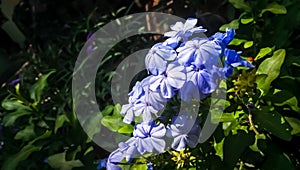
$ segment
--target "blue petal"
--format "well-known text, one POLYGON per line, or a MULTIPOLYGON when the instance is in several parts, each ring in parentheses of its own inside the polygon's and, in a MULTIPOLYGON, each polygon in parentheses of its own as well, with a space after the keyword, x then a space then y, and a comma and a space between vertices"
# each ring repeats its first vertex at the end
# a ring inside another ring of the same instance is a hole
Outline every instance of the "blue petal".
POLYGON ((163 138, 165 136, 166 130, 163 124, 159 124, 158 126, 152 128, 151 133, 151 137, 158 138, 163 138))
POLYGON ((185 67, 178 65, 180 64, 174 63, 170 63, 167 68, 166 75, 167 73, 167 80, 166 80, 168 85, 174 88, 179 89, 183 86, 186 80, 186 74, 185 67))
POLYGON ((125 157, 127 162, 129 162, 134 156, 137 150, 135 146, 132 146, 127 149, 125 157))
POLYGON ((195 40, 188 41, 182 46, 178 48, 177 47, 177 52, 179 52, 178 57, 178 62, 183 65, 188 66, 192 63, 194 63, 197 68, 201 68, 201 65, 205 65, 206 68, 212 68, 213 65, 217 65, 219 60, 219 56, 221 55, 222 51, 222 50, 221 46, 212 41, 211 41, 207 39, 193 39, 195 40))
POLYGON ((171 29, 175 31, 179 31, 183 29, 184 28, 184 24, 181 22, 176 22, 175 24, 170 26, 171 29))
POLYGON ((247 67, 250 68, 254 68, 254 66, 248 62, 242 59, 238 53, 234 50, 229 49, 225 49, 224 53, 225 57, 225 63, 228 65, 230 65, 234 67, 241 66, 247 67))
POLYGON ((188 18, 185 23, 184 26, 184 30, 186 30, 194 28, 194 27, 197 23, 197 19, 193 18, 188 18))
POLYGON ((164 151, 166 144, 166 142, 162 139, 155 138, 151 138, 151 143, 153 147, 158 153, 162 153, 164 151))
POLYGON ((175 137, 172 143, 171 147, 177 151, 179 151, 185 148, 186 144, 186 135, 180 135, 176 137, 175 137))
POLYGON ((227 27, 226 32, 225 34, 219 32, 209 38, 216 41, 224 48, 232 41, 235 35, 235 30, 232 28, 228 29, 227 27))
POLYGON ((107 170, 122 170, 122 168, 118 166, 117 165, 110 162, 107 162, 106 167, 107 170))

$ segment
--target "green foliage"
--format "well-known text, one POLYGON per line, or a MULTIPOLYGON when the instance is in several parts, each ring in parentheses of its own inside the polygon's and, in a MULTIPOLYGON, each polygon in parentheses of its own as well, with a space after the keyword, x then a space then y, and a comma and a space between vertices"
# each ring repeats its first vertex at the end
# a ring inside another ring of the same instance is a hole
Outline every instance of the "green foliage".
POLYGON ((9 36, 22 47, 24 46, 25 37, 16 24, 13 20, 13 16, 15 7, 20 3, 20 0, 2 0, 1 3, 1 10, 4 16, 8 19, 1 27, 4 31, 6 31, 9 36))
POLYGON ((63 153, 59 153, 54 155, 49 156, 48 161, 49 164, 52 168, 62 170, 70 170, 74 168, 75 167, 82 167, 83 165, 81 161, 80 160, 76 160, 66 161, 66 154, 64 151, 63 153))
POLYGON ((272 57, 266 59, 262 62, 258 68, 257 72, 256 72, 258 76, 256 80, 257 85, 260 90, 262 91, 262 95, 266 95, 271 87, 271 85, 272 81, 276 79, 279 75, 280 73, 280 69, 284 61, 286 53, 285 50, 281 49, 276 51, 275 51, 272 57))

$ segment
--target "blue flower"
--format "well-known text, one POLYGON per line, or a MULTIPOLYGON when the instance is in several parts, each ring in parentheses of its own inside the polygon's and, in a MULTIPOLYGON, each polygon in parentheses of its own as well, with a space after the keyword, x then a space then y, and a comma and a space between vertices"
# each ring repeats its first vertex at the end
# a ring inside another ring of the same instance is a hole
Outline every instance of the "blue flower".
POLYGON ((129 124, 134 120, 135 113, 134 110, 134 104, 132 103, 127 104, 123 105, 121 110, 120 113, 125 115, 123 119, 123 122, 129 124))
POLYGON ((167 32, 163 35, 166 37, 170 37, 175 39, 173 40, 180 40, 187 41, 190 36, 194 33, 202 32, 206 32, 206 29, 202 29, 202 27, 195 27, 195 26, 197 23, 197 19, 193 18, 188 18, 184 24, 181 22, 176 22, 175 25, 171 25, 170 27, 172 31, 167 32), (181 39, 178 39, 179 38, 181 39))
MULTIPOLYGON (((217 86, 216 81, 218 77, 216 77, 216 74, 214 74, 213 70, 210 71, 204 68, 197 69, 195 66, 191 65, 191 66, 187 68, 187 82, 189 82, 189 81, 193 83, 193 85, 187 85, 182 88, 195 88, 195 86, 199 88, 198 89, 195 93, 199 92, 199 98, 197 98, 197 96, 193 96, 197 99, 201 99, 204 97, 203 95, 212 93, 216 88, 217 86)), ((185 92, 183 91, 190 91, 190 89, 181 89, 181 94, 185 92)), ((191 98, 187 96, 186 96, 185 98, 191 98)))
POLYGON ((163 44, 164 46, 168 46, 174 49, 178 46, 181 39, 180 37, 172 37, 174 38, 169 38, 164 41, 163 44))
POLYGON ((145 64, 148 71, 150 71, 153 75, 157 75, 162 73, 166 70, 167 64, 168 61, 172 61, 176 59, 177 54, 175 50, 169 46, 165 46, 161 44, 163 43, 158 43, 151 48, 146 56, 145 60, 145 64))
POLYGON ((219 80, 227 78, 233 73, 233 68, 232 66, 228 66, 228 65, 224 67, 213 67, 213 71, 212 71, 214 74, 216 80, 219 79, 219 80))
POLYGON ((152 114, 156 115, 160 110, 164 108, 164 105, 167 100, 165 99, 159 91, 154 91, 150 89, 150 84, 149 80, 154 76, 151 75, 141 81, 136 83, 132 90, 129 94, 129 104, 127 104, 123 105, 120 113, 125 115, 123 122, 129 124, 133 121, 134 117, 134 116, 138 116, 142 115, 144 121, 148 121, 152 119, 152 114))
POLYGON ((184 85, 179 91, 179 95, 182 100, 188 102, 192 100, 198 100, 205 99, 203 98, 207 97, 207 95, 202 93, 203 92, 199 91, 199 86, 194 84, 192 81, 187 81, 184 85))
POLYGON ((186 80, 186 74, 185 67, 182 66, 175 62, 168 64, 168 66, 166 70, 163 74, 155 76, 152 77, 149 82, 150 82, 150 89, 154 91, 158 90, 163 96, 163 97, 168 99, 172 97, 174 94, 174 90, 179 89, 183 86, 186 80))
MULTIPOLYGON (((160 110, 161 109, 156 109, 151 103, 147 102, 147 101, 146 97, 142 97, 144 98, 141 98, 140 102, 136 103, 134 106, 135 115, 138 116, 142 115, 143 117, 143 121, 148 121, 152 119, 153 119, 152 114, 156 115, 157 118, 157 114, 160 110)), ((162 106, 163 108, 163 105, 162 106)))
POLYGON ((136 140, 135 138, 131 138, 125 142, 123 142, 119 143, 119 148, 110 154, 107 160, 106 166, 107 170, 121 170, 121 168, 117 165, 125 158, 128 163, 133 157, 136 153, 137 149, 136 148, 136 140))
POLYGON ((225 49, 224 53, 225 57, 225 64, 233 67, 241 66, 250 68, 254 68, 254 66, 252 64, 245 60, 240 57, 239 53, 238 53, 234 50, 229 49, 225 49))
POLYGON ((194 147, 198 144, 198 141, 201 129, 199 125, 199 123, 200 119, 195 120, 190 118, 190 114, 185 114, 183 115, 177 116, 173 118, 172 123, 171 125, 167 126, 167 129, 166 136, 170 138, 174 138, 171 147, 177 151, 179 151, 183 149, 188 145, 188 146, 193 148, 194 147))
POLYGON ((165 142, 163 138, 164 138, 166 131, 165 126, 162 124, 157 124, 153 121, 149 121, 145 121, 140 124, 137 124, 134 128, 133 137, 136 138, 136 143, 137 149, 140 154, 143 154, 147 152, 151 152, 158 151, 156 152, 161 153, 164 151, 166 143, 165 142))
POLYGON ((192 64, 196 66, 198 68, 203 67, 203 64, 206 69, 211 69, 213 65, 217 65, 219 60, 219 58, 222 52, 222 50, 221 46, 216 43, 215 42, 208 39, 194 39, 190 41, 188 41, 181 46, 177 48, 177 52, 179 52, 178 57, 178 62, 183 65, 185 66, 189 66, 192 64))
POLYGON ((106 158, 101 160, 100 160, 97 166, 97 170, 99 170, 106 167, 107 161, 109 159, 106 158))
POLYGON ((152 117, 153 113, 156 117, 158 116, 157 113, 164 108, 164 103, 165 105, 166 100, 159 91, 154 91, 149 88, 150 84, 144 88, 145 94, 137 100, 134 104, 134 109, 133 107, 136 116, 138 116, 142 115, 143 117, 143 121, 148 121, 152 119, 152 117))
POLYGON ((106 169, 109 170, 122 170, 121 167, 118 166, 119 162, 120 162, 124 159, 122 151, 121 153, 119 149, 111 153, 109 157, 106 165, 106 169))
POLYGON ((7 85, 14 86, 19 83, 20 83, 21 79, 19 78, 13 80, 7 85))
POLYGON ((216 41, 218 43, 224 48, 232 41, 235 35, 235 30, 232 28, 228 29, 227 27, 226 32, 227 33, 222 33, 218 32, 209 38, 212 40, 216 41))
POLYGON ((153 170, 153 165, 150 161, 148 164, 147 162, 147 170, 153 170))

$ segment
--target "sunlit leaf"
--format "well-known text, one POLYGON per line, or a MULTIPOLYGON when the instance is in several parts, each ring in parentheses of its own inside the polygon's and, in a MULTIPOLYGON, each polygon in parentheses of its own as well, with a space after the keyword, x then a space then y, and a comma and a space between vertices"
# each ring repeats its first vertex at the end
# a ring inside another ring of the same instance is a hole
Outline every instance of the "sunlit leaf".
POLYGON ((229 44, 230 45, 239 45, 243 43, 247 42, 247 40, 243 39, 234 38, 229 44))
POLYGON ((242 18, 241 21, 242 24, 246 24, 250 23, 255 19, 251 18, 242 18))
POLYGON ((109 129, 114 132, 117 132, 119 128, 120 128, 125 125, 127 124, 123 123, 122 117, 118 116, 104 116, 101 121, 101 124, 108 128, 109 129))
POLYGON ((247 41, 246 43, 245 41, 244 48, 249 48, 253 46, 253 41, 247 41))
POLYGON ((280 69, 284 61, 286 52, 284 49, 280 49, 280 50, 275 51, 272 57, 265 59, 260 65, 256 73, 258 75, 256 79, 257 87, 262 91, 262 95, 266 95, 271 87, 271 85, 272 81, 276 79, 280 73, 280 69))
POLYGON ((249 146, 249 148, 256 152, 260 152, 262 151, 258 148, 257 143, 259 139, 265 140, 266 138, 267 137, 263 134, 259 134, 255 135, 255 141, 253 145, 249 146))
POLYGON ((118 129, 118 133, 131 134, 132 133, 134 129, 132 125, 126 125, 118 129))
POLYGON ((226 28, 231 28, 235 29, 235 30, 239 28, 239 21, 240 20, 237 19, 233 20, 229 23, 221 26, 219 29, 221 31, 226 31, 226 28))
POLYGON ((220 141, 222 142, 216 143, 216 141, 214 141, 214 148, 216 152, 216 155, 220 157, 222 160, 223 158, 223 148, 224 138, 220 141))
POLYGON ((270 53, 272 52, 272 48, 268 47, 264 47, 266 48, 261 48, 259 52, 255 58, 254 59, 254 60, 258 60, 264 57, 270 53))

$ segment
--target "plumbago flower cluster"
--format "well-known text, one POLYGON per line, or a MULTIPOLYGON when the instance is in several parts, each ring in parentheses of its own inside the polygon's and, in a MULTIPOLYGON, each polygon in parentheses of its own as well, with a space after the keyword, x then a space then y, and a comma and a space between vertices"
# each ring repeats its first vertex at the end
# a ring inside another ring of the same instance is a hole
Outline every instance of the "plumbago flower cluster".
POLYGON ((197 19, 189 18, 186 23, 178 22, 170 27, 172 31, 167 32, 163 35, 168 38, 164 42, 156 44, 151 48, 145 59, 146 68, 149 72, 149 76, 142 80, 137 82, 129 94, 128 104, 122 106, 121 114, 124 114, 124 122, 129 124, 136 120, 135 117, 141 117, 142 121, 137 123, 134 128, 133 135, 128 141, 119 143, 119 148, 110 154, 106 165, 107 169, 122 169, 118 165, 125 159, 128 163, 135 156, 151 153, 161 153, 168 149, 167 140, 171 141, 171 148, 177 151, 179 151, 187 147, 194 147, 197 145, 200 133, 199 121, 195 121, 195 117, 191 116, 191 113, 179 113, 174 116, 169 124, 158 123, 154 119, 159 117, 158 113, 162 111, 165 105, 173 96, 178 95, 181 100, 188 102, 195 99, 199 100, 203 99, 216 90, 218 84, 217 80, 226 78, 232 74, 233 68, 238 66, 253 67, 250 63, 242 59, 239 52, 226 47, 233 38, 235 34, 234 29, 227 29, 225 33, 218 33, 208 38, 189 38, 195 33, 202 33, 207 31, 201 27, 194 27, 197 23, 197 19))

